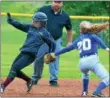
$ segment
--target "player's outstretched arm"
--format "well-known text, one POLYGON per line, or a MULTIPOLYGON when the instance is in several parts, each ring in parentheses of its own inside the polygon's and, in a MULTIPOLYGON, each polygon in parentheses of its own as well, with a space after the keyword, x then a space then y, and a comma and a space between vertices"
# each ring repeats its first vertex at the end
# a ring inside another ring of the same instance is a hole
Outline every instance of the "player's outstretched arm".
POLYGON ((22 31, 27 32, 29 28, 30 25, 26 24, 22 24, 19 22, 13 19, 12 18, 10 13, 7 13, 7 22, 16 28, 22 31))
POLYGON ((55 61, 56 57, 57 56, 70 51, 74 49, 74 44, 72 44, 68 46, 67 47, 60 50, 54 53, 49 53, 44 56, 44 61, 47 65, 48 64, 53 61, 55 61))
POLYGON ((56 52, 55 53, 56 56, 63 54, 72 50, 75 49, 74 45, 72 44, 56 52))

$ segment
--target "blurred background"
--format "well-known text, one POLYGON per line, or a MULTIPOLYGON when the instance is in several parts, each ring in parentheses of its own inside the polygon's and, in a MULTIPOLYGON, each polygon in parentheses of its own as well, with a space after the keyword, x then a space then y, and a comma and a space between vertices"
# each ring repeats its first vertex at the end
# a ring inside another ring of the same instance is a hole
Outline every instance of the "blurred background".
MULTIPOLYGON (((83 2, 79 1, 64 1, 64 4, 62 9, 68 13, 68 15, 73 16, 81 15, 82 16, 109 16, 110 12, 109 14, 109 1, 81 1, 83 2)), ((4 3, 2 0, 1 10, 2 12, 19 13, 33 14, 42 6, 49 5, 52 3, 48 1, 44 1, 38 2, 40 1, 32 2, 31 1, 25 2, 27 1, 23 2, 19 2, 21 1, 17 2, 13 1, 13 2, 4 1, 4 3)), ((73 38, 75 39, 79 34, 79 25, 82 20, 80 19, 71 19, 73 28, 74 36, 73 38)), ((108 33, 100 33, 101 36, 106 43, 108 46, 109 44, 109 40, 108 33)), ((22 22, 28 23, 31 22, 31 16, 30 18, 16 17, 18 18, 14 17, 18 20, 22 22)), ((103 23, 103 22, 107 20, 105 20, 101 19, 103 20, 90 20, 88 21, 95 22, 103 23)), ((66 35, 65 35, 66 33, 64 28, 64 34, 63 38, 64 40, 63 45, 67 44, 66 43, 66 38, 65 40, 66 35)), ((2 18, 2 22, 5 23, 6 21, 6 17, 2 18)), ((5 41, 3 36, 3 42, 5 41)), ((107 32, 109 31, 104 31, 107 32)))

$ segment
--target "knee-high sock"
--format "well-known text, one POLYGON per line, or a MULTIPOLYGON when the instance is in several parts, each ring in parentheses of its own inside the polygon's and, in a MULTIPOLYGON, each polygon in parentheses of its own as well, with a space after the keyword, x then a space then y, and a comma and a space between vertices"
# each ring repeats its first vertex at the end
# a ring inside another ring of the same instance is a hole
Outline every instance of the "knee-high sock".
POLYGON ((5 88, 15 79, 13 78, 7 77, 3 84, 4 88, 5 88))
POLYGON ((106 84, 103 82, 101 82, 98 86, 95 91, 98 93, 101 93, 102 90, 106 88, 106 84))
POLYGON ((20 71, 17 73, 17 77, 22 79, 26 81, 27 82, 29 82, 31 78, 29 78, 26 74, 21 71, 20 71))
POLYGON ((83 79, 83 91, 88 92, 89 79, 83 79))

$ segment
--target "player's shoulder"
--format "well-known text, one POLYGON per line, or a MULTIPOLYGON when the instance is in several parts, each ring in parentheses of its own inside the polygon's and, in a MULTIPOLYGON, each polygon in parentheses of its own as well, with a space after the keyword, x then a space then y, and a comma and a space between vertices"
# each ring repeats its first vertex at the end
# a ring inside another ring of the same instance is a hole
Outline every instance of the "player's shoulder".
POLYGON ((99 40, 101 38, 99 36, 95 34, 91 34, 91 39, 94 40, 99 40))
POLYGON ((85 38, 87 37, 90 38, 88 37, 92 38, 90 37, 96 37, 97 35, 90 32, 88 32, 86 33, 81 35, 81 37, 85 38))
POLYGON ((83 40, 88 38, 91 39, 91 34, 87 33, 85 34, 81 34, 78 38, 79 40, 83 40))

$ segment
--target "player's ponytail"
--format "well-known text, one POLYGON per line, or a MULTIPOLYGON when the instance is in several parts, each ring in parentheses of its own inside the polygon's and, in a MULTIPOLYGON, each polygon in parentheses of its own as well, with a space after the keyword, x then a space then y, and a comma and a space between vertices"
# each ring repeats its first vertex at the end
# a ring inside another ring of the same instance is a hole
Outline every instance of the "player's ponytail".
POLYGON ((96 33, 96 34, 100 32, 105 30, 105 28, 106 30, 109 25, 109 23, 107 21, 106 23, 98 24, 92 24, 90 28, 88 30, 89 32, 96 33))
POLYGON ((86 21, 82 21, 80 24, 80 31, 81 33, 88 32, 97 34, 98 33, 106 29, 109 25, 109 23, 108 22, 100 24, 91 24, 90 22, 86 21))

